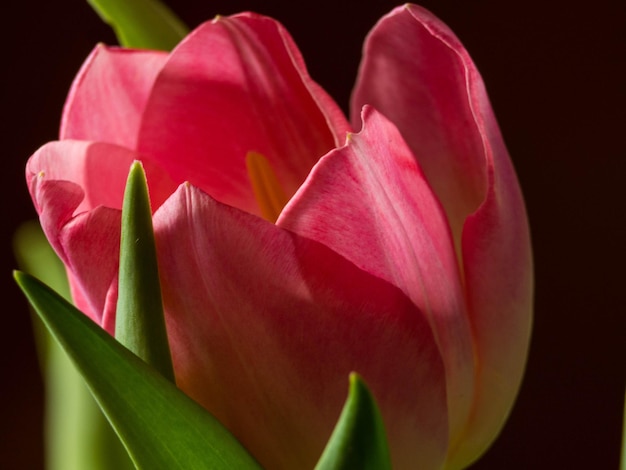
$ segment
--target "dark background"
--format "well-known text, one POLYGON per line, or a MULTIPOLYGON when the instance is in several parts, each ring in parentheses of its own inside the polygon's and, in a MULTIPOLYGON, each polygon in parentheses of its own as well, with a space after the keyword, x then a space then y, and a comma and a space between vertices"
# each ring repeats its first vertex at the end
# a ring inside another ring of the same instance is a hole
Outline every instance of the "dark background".
MULTIPOLYGON (((600 0, 578 4, 574 1, 441 0, 421 3, 443 19, 463 41, 482 73, 525 194, 530 218, 536 262, 536 302, 534 331, 526 377, 513 413, 500 437, 474 469, 616 469, 618 465, 626 364, 626 332, 624 298, 625 187, 626 82, 624 78, 626 17, 623 0, 600 0)), ((2 336, 0 340, 1 388, 0 460, 7 468, 42 469, 42 382, 37 365, 29 315, 23 298, 10 276, 16 264, 10 249, 12 234, 20 222, 35 217, 23 179, 25 161, 40 145, 56 137, 63 100, 73 77, 96 42, 115 43, 114 36, 84 1, 75 0, 51 2, 11 2, 13 10, 3 12, 2 87, 3 146, 1 183, 4 224, 2 229, 0 282, 3 287, 2 336)), ((192 27, 216 15, 252 10, 275 17, 287 26, 303 53, 312 76, 346 109, 364 37, 379 17, 395 6, 393 2, 324 0, 303 3, 291 1, 169 1, 170 6, 192 27)))

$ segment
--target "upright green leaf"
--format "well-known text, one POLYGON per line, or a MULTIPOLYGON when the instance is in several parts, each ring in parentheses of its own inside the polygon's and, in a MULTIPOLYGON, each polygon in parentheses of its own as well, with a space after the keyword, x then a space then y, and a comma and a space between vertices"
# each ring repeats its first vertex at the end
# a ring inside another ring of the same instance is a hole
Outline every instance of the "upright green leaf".
POLYGON ((87 317, 49 288, 27 274, 15 272, 16 280, 39 315, 54 337, 72 359, 127 449, 137 467, 148 469, 260 469, 258 465, 235 438, 209 413, 188 397, 156 371, 110 336, 87 317))
POLYGON ((356 373, 351 373, 350 379, 349 395, 335 428, 325 449, 319 461, 316 466, 316 470, 391 470, 390 457, 383 422, 374 398, 364 382, 356 373))
POLYGON ((170 381, 175 382, 164 316, 152 222, 152 217, 146 179, 141 163, 135 162, 130 169, 123 201, 120 252, 120 260, 115 332, 116 339, 133 352, 164 375, 170 381))
POLYGON ((127 47, 170 51, 188 32, 188 28, 169 8, 157 0, 88 0, 88 2, 104 21, 112 27, 121 45, 127 47))

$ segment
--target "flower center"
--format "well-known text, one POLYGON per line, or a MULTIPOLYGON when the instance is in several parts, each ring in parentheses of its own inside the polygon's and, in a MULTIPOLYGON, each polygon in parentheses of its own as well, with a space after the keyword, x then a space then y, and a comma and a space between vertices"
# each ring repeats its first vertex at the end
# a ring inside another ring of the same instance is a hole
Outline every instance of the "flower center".
POLYGON ((255 197, 258 203, 263 217, 274 224, 289 199, 283 190, 267 159, 262 154, 252 151, 246 155, 246 165, 255 197))

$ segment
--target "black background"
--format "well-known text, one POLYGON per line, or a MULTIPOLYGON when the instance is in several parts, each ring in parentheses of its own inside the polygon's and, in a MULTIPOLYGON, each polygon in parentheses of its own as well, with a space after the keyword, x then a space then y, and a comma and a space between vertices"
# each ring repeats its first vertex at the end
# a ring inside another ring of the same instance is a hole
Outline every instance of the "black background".
MULTIPOLYGON (((625 256, 625 118, 626 2, 602 0, 577 4, 573 1, 442 0, 421 2, 454 29, 471 54, 483 76, 524 191, 530 217, 536 264, 536 302, 534 331, 526 377, 515 408, 501 436, 474 469, 618 468, 626 359, 625 256)), ((51 2, 10 2, 12 11, 4 10, 2 26, 2 185, 3 222, 1 246, 2 324, 0 343, 1 416, 0 459, 7 468, 42 469, 42 418, 43 384, 38 370, 27 305, 10 276, 16 265, 11 252, 11 238, 18 224, 35 216, 23 179, 25 161, 40 145, 56 137, 63 100, 73 77, 96 42, 115 43, 115 37, 83 0, 51 2)), ((316 0, 312 2, 264 1, 168 1, 191 28, 219 14, 250 10, 275 17, 286 25, 301 49, 312 76, 346 109, 364 37, 379 17, 396 5, 388 1, 316 0)))

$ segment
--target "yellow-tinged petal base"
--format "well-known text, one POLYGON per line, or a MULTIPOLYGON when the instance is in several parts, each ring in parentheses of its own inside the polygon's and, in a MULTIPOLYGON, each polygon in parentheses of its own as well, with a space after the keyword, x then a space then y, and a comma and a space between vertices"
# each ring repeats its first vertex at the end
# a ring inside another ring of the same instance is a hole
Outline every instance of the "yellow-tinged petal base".
POLYGON ((255 196, 260 208, 262 215, 265 219, 275 223, 283 208, 289 199, 283 190, 278 180, 267 159, 260 153, 251 151, 246 156, 246 165, 255 196))

